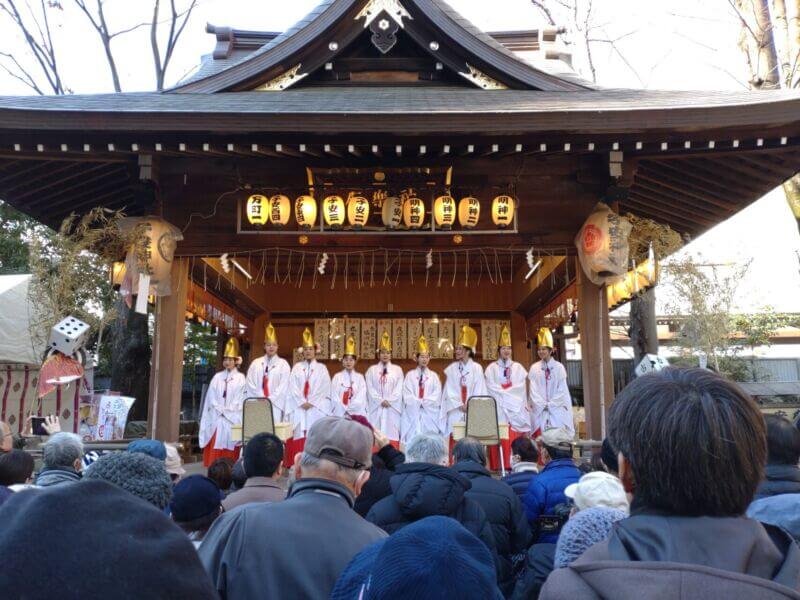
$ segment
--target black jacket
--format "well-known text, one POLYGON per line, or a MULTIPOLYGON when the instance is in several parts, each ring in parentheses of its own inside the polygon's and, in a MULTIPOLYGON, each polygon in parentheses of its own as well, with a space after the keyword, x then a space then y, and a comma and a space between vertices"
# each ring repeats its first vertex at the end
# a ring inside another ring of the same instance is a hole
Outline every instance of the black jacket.
POLYGON ((764 498, 782 494, 789 494, 800 493, 800 469, 796 465, 774 464, 767 464, 765 471, 765 479, 760 483, 753 500, 758 500, 764 498))
POLYGON ((512 577, 512 556, 526 551, 531 539, 531 533, 521 501, 507 484, 492 478, 488 470, 483 466, 474 462, 466 461, 455 464, 452 468, 472 482, 472 488, 466 492, 466 497, 474 499, 484 510, 491 526, 500 562, 499 566, 501 587, 508 589, 513 586, 512 577))
POLYGON ((478 503, 464 494, 472 487, 471 482, 450 468, 424 463, 406 463, 398 466, 390 482, 392 494, 376 503, 366 516, 367 520, 391 534, 409 524, 426 517, 435 515, 451 517, 458 521, 468 530, 484 542, 498 562, 496 545, 491 526, 484 511, 478 503))
POLYGON ((537 471, 527 470, 523 471, 517 471, 507 474, 502 480, 503 482, 512 487, 512 488, 522 502, 524 503, 524 499, 531 480, 538 475, 537 471))
POLYGON ((364 518, 375 503, 391 494, 390 480, 397 466, 405 462, 405 455, 390 444, 388 444, 372 456, 372 466, 370 470, 370 478, 362 488, 361 492, 355 501, 354 510, 364 518))
POLYGON ((549 543, 539 543, 531 546, 527 553, 524 571, 516 582, 511 600, 536 600, 547 578, 554 569, 554 558, 557 544, 549 543))

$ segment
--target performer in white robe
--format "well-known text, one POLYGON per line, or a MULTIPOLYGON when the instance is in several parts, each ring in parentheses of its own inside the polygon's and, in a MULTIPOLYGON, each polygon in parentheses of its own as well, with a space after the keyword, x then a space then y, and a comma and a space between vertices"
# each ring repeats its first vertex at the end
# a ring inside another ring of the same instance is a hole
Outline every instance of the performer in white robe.
POLYGON ((241 450, 241 444, 232 439, 232 426, 241 424, 243 399, 245 398, 246 382, 245 376, 236 369, 236 359, 240 356, 238 340, 230 337, 226 345, 223 361, 224 370, 215 374, 210 383, 206 395, 199 430, 199 444, 203 451, 203 464, 207 467, 220 458, 227 457, 237 461, 241 450))
POLYGON ((529 384, 529 396, 532 407, 532 428, 535 438, 540 433, 552 428, 564 428, 574 436, 575 431, 573 417, 571 396, 567 384, 567 375, 564 366, 553 358, 553 339, 551 331, 547 328, 541 328, 537 335, 538 347, 538 354, 541 360, 532 365, 528 374, 529 384))
POLYGON ((404 380, 403 391, 403 413, 402 442, 406 446, 417 433, 435 434, 443 436, 446 428, 446 420, 442 417, 441 404, 441 383, 437 373, 429 369, 430 353, 426 336, 420 336, 417 342, 415 357, 417 361, 417 368, 407 373, 404 380))
POLYGON ((367 418, 367 403, 366 382, 364 376, 355 370, 357 358, 355 340, 350 336, 346 342, 345 351, 342 357, 343 370, 334 375, 331 385, 331 403, 334 416, 359 415, 367 418))
POLYGON ((402 390, 403 378, 403 373, 400 367, 391 363, 391 354, 392 350, 390 336, 384 330, 378 351, 379 363, 370 367, 366 374, 369 420, 372 426, 384 434, 396 448, 400 447, 401 429, 403 406, 402 390))
MULTIPOLYGON (((497 402, 498 422, 509 424, 509 438, 501 440, 505 468, 510 470, 511 444, 515 438, 530 434, 530 413, 528 409, 528 397, 526 385, 527 372, 521 364, 512 360, 512 343, 509 329, 503 325, 498 342, 498 360, 486 367, 485 374, 486 384, 488 392, 497 402)), ((490 446, 489 451, 490 468, 497 471, 500 467, 498 446, 490 446)))
POLYGON ((314 423, 321 418, 332 414, 330 399, 331 380, 326 366, 316 361, 316 356, 319 350, 309 329, 305 328, 303 335, 303 354, 304 360, 294 365, 291 372, 289 384, 289 397, 286 408, 291 414, 291 419, 294 424, 293 437, 287 440, 284 461, 285 465, 292 465, 296 454, 303 451, 307 432, 314 423))
POLYGON ((286 422, 288 418, 287 409, 289 382, 291 368, 286 360, 278 356, 278 342, 275 329, 271 323, 266 326, 264 347, 265 355, 254 360, 249 367, 247 374, 247 397, 268 397, 272 403, 274 423, 286 422))
POLYGON ((445 382, 442 394, 442 414, 446 419, 445 435, 450 435, 451 448, 454 442, 452 437, 453 427, 455 423, 465 422, 468 399, 473 396, 487 395, 487 391, 482 366, 472 360, 476 352, 477 340, 477 332, 472 328, 466 325, 462 327, 455 349, 456 361, 450 364, 445 370, 445 382))

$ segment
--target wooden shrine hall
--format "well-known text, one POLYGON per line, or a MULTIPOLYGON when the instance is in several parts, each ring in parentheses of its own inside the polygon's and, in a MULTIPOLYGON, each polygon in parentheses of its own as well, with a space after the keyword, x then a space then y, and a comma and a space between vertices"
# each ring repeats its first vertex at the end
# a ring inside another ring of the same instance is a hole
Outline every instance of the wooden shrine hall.
POLYGON ((250 348, 244 364, 263 353, 264 324, 274 322, 282 356, 290 360, 306 325, 313 328, 333 373, 347 334, 358 338, 362 371, 373 357, 382 329, 390 328, 397 362, 406 370, 412 364, 409 341, 421 332, 436 340, 432 367, 440 371, 452 358, 453 333, 466 321, 479 330, 478 361, 492 360, 500 324, 510 323, 516 359, 529 367, 536 326, 549 325, 563 341, 563 323, 576 323, 582 356, 583 392, 588 436, 598 440, 613 393, 606 290, 585 278, 575 258, 575 236, 597 203, 662 223, 688 238, 697 236, 749 204, 800 170, 800 95, 781 92, 717 92, 602 89, 576 76, 557 49, 552 31, 484 33, 440 0, 324 0, 312 13, 282 34, 209 27, 217 43, 193 77, 164 92, 0 98, 0 198, 54 228, 67 216, 103 206, 134 215, 157 215, 181 232, 171 267, 172 295, 157 298, 149 420, 159 439, 178 439, 185 318, 215 322, 250 348))

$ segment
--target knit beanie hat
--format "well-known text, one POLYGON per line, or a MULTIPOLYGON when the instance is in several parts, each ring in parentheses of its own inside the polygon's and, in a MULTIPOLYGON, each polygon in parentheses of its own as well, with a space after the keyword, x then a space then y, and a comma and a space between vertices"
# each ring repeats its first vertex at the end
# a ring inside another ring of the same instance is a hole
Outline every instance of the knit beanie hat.
POLYGON ((206 476, 196 474, 181 480, 175 485, 170 503, 170 511, 174 520, 179 523, 183 523, 199 519, 220 511, 222 495, 219 488, 215 482, 206 476))
POLYGON ((606 539, 610 533, 614 524, 628 516, 624 511, 603 507, 594 507, 580 511, 571 517, 563 527, 558 537, 554 561, 554 569, 566 567, 579 557, 593 545, 606 539))
POLYGON ((106 482, 85 480, 74 484, 16 493, 0 507, 0 554, 2 561, 0 572, 0 589, 4 598, 23 598, 30 600, 105 598, 120 600, 151 598, 188 598, 204 600, 218 597, 187 536, 160 511, 117 487, 106 482))
POLYGON ((141 453, 146 454, 156 459, 164 461, 167 456, 166 448, 164 443, 158 440, 146 439, 140 439, 129 443, 127 448, 128 452, 135 453, 141 453))
POLYGON ((451 517, 431 516, 412 523, 389 537, 370 545, 352 559, 339 578, 329 600, 351 600, 355 598, 366 600, 404 600, 416 598, 446 598, 498 600, 504 598, 496 584, 496 574, 492 556, 484 543, 451 517))
POLYGON ((124 452, 114 452, 100 457, 91 467, 85 475, 85 479, 103 480, 114 484, 154 505, 160 509, 164 509, 168 505, 172 491, 172 484, 163 462, 145 454, 124 452))

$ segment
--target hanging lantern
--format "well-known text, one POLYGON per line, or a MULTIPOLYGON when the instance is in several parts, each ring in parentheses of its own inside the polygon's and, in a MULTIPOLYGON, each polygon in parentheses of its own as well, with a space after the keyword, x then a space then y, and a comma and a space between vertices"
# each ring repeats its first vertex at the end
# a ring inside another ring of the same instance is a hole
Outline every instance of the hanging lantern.
POLYGON ((410 229, 417 229, 421 228, 424 222, 425 214, 425 207, 424 203, 420 198, 410 195, 405 201, 403 212, 403 219, 406 226, 410 229))
POLYGON ((295 217, 299 226, 306 229, 312 228, 315 224, 317 216, 317 204, 313 196, 308 195, 304 195, 297 198, 295 202, 295 217))
POLYGON ((449 195, 444 195, 436 198, 434 205, 434 215, 436 226, 444 230, 450 230, 456 218, 456 203, 453 197, 449 195))
POLYGON ((493 222, 498 228, 503 229, 509 226, 513 221, 515 209, 515 201, 511 196, 505 195, 501 195, 494 198, 492 205, 492 218, 493 222))
POLYGON ((247 199, 246 210, 247 217, 250 224, 261 225, 266 224, 268 220, 268 199, 262 195, 252 195, 247 199))
POLYGON ((273 195, 269 201, 269 220, 273 225, 280 226, 285 226, 288 222, 291 210, 291 203, 288 197, 281 195, 273 195))
POLYGON ((325 198, 323 202, 323 216, 326 224, 332 228, 337 229, 344 223, 345 215, 345 207, 343 199, 337 195, 330 195, 325 198))
POLYGON ((466 197, 461 199, 459 205, 458 216, 460 225, 467 229, 473 229, 478 223, 480 215, 480 203, 478 199, 473 197, 466 197))
POLYGON ((361 228, 367 223, 370 212, 370 206, 368 200, 362 196, 351 196, 348 200, 347 212, 350 225, 357 229, 361 228))
POLYGON ((382 219, 383 225, 389 229, 394 229, 398 227, 402 221, 403 213, 403 202, 400 197, 388 197, 384 199, 382 207, 382 219))

